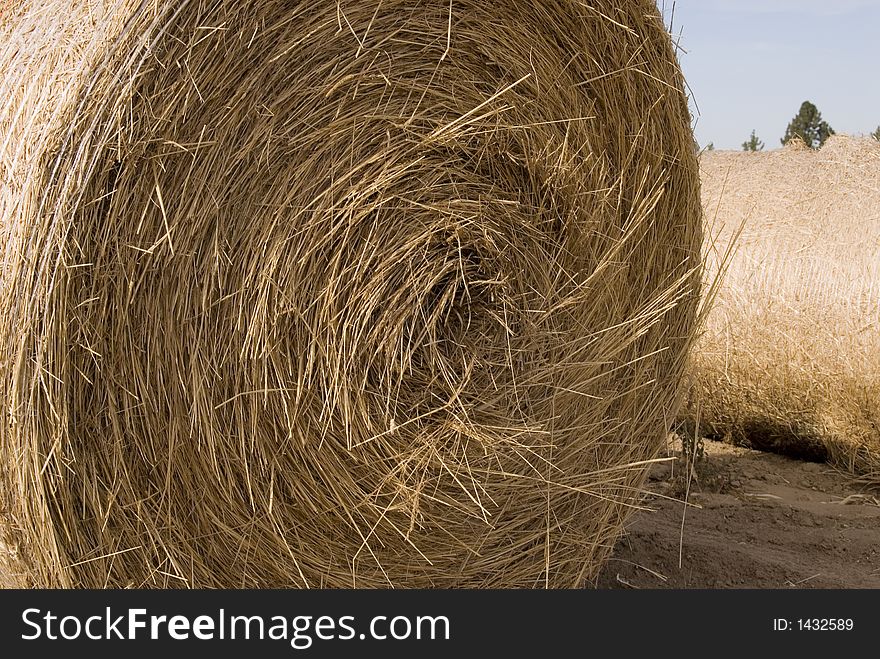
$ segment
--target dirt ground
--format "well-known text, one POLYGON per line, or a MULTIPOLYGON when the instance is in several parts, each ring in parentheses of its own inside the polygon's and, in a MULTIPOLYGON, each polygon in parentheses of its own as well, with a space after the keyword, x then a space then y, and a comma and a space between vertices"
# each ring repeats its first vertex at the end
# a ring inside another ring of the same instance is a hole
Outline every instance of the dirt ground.
POLYGON ((599 588, 880 588, 880 491, 858 483, 825 464, 804 462, 707 441, 704 459, 698 462, 687 494, 682 461, 657 465, 651 470, 644 510, 635 514, 596 583, 599 588))
MULTIPOLYGON (((602 588, 880 588, 880 491, 867 488, 824 464, 804 462, 709 441, 687 492, 682 460, 659 463, 651 472, 643 510, 635 514, 596 583, 602 588)), ((21 587, 21 578, 9 569, 5 548, 0 546, 0 588, 21 587)))

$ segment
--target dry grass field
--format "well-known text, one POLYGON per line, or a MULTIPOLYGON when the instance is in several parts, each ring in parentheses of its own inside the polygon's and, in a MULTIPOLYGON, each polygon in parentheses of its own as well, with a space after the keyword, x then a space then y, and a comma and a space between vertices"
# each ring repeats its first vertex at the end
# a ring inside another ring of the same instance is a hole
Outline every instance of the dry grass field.
POLYGON ((819 152, 796 146, 769 152, 705 152, 700 159, 704 209, 710 232, 717 237, 708 255, 710 277, 718 272, 726 254, 732 253, 695 357, 695 391, 689 407, 692 422, 699 417, 703 433, 734 443, 811 459, 825 460, 869 479, 880 480, 880 141, 835 135, 819 152))

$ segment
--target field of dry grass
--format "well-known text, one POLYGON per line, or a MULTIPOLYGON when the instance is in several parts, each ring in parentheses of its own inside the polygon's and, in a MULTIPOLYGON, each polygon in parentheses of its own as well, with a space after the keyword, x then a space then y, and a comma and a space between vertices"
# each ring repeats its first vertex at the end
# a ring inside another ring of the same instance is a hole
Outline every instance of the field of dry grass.
POLYGON ((744 445, 815 459, 828 459, 837 465, 874 480, 880 479, 880 141, 836 136, 817 153, 801 146, 763 153, 705 152, 701 159, 704 209, 711 233, 717 237, 708 254, 709 276, 717 272, 731 243, 734 248, 694 361, 695 391, 689 406, 689 421, 699 420, 703 433, 744 445))

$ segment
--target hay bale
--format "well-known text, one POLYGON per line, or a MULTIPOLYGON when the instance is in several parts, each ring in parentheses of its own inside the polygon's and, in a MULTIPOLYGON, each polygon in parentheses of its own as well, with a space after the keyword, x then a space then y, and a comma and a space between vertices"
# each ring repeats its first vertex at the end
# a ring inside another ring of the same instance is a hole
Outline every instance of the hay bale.
POLYGON ((53 1, 23 2, 2 28, 3 223, 6 237, 0 321, 3 479, 5 499, 34 583, 49 586, 568 587, 592 578, 618 535, 677 410, 684 364, 694 331, 701 233, 697 169, 682 79, 668 35, 651 0, 506 2, 461 0, 134 2, 53 1))
POLYGON ((835 134, 818 151, 803 146, 758 153, 730 152, 703 153, 701 160, 703 201, 707 216, 718 218, 716 253, 706 260, 710 276, 722 269, 717 255, 735 247, 693 358, 695 394, 688 416, 692 428, 698 417, 704 434, 747 446, 820 461, 825 460, 874 482, 880 481, 880 141, 835 134))

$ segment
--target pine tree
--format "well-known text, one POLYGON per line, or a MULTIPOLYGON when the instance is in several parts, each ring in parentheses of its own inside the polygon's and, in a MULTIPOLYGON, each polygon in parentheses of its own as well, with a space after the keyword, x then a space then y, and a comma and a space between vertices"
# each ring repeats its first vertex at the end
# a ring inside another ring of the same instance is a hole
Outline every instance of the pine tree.
POLYGON ((781 141, 784 146, 795 137, 800 137, 807 146, 814 149, 820 148, 830 136, 836 133, 829 124, 823 120, 821 114, 813 103, 805 100, 798 113, 789 124, 781 141))
POLYGON ((714 151, 715 149, 714 142, 709 142, 704 148, 705 151, 714 151))
POLYGON ((744 151, 748 151, 753 152, 762 151, 765 145, 756 135, 756 131, 752 130, 750 137, 746 142, 742 143, 742 147, 744 151))
POLYGON ((871 135, 880 142, 880 126, 878 126, 878 127, 871 135))

